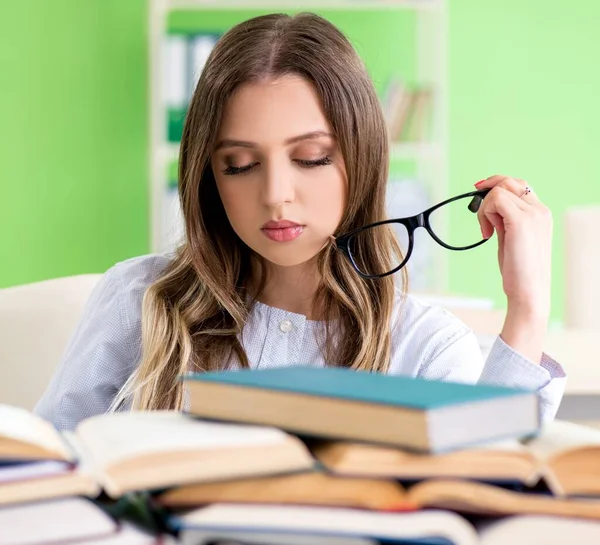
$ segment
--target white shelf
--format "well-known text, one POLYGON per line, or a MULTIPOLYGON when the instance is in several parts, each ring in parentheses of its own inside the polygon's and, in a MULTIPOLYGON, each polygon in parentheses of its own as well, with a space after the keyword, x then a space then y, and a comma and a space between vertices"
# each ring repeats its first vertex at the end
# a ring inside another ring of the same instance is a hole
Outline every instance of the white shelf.
POLYGON ((438 159, 442 154, 443 150, 441 146, 435 143, 423 142, 397 142, 390 145, 390 155, 391 159, 438 159))
POLYGON ((374 9, 380 10, 393 9, 427 10, 435 8, 442 4, 441 0, 325 0, 321 2, 313 0, 300 1, 278 0, 167 0, 167 4, 170 9, 207 9, 216 10, 239 9, 287 9, 307 11, 329 9, 357 10, 374 9))
POLYGON ((179 143, 172 143, 166 142, 160 146, 159 151, 159 155, 161 162, 168 163, 177 160, 179 156, 179 143))

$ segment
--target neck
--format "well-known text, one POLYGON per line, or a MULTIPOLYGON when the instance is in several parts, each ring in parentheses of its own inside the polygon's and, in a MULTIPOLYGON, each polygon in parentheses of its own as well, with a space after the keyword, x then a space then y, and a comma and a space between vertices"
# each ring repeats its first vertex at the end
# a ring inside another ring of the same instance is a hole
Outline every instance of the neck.
MULTIPOLYGON (((316 295, 320 280, 315 261, 287 267, 266 263, 261 266, 266 267, 266 284, 262 291, 258 294, 257 298, 261 303, 287 311, 304 315, 309 319, 315 319, 317 315, 316 295)), ((259 266, 255 263, 253 267, 253 273, 259 273, 259 266)), ((253 274, 253 278, 257 278, 257 274, 253 274)))

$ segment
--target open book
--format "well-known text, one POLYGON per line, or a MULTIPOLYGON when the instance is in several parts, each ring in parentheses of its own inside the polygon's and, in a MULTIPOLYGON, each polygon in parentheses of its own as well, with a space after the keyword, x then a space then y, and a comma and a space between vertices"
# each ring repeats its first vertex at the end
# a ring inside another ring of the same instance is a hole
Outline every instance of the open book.
POLYGON ((537 437, 521 441, 514 440, 488 444, 446 454, 432 455, 414 453, 398 449, 351 442, 323 442, 313 447, 313 454, 328 470, 336 474, 375 478, 380 477, 394 478, 404 481, 420 480, 426 478, 460 478, 496 482, 517 482, 526 485, 534 485, 542 478, 553 493, 559 496, 600 496, 600 430, 563 421, 554 421, 546 424, 537 437))
POLYGON ((233 531, 237 537, 234 543, 254 544, 262 543, 254 538, 258 533, 279 537, 279 541, 270 541, 282 545, 292 536, 303 536, 307 544, 311 536, 315 545, 325 543, 333 537, 345 538, 351 542, 356 538, 371 538, 375 541, 432 544, 475 545, 478 541, 476 530, 464 519, 455 513, 427 511, 412 513, 384 513, 354 509, 301 506, 284 506, 229 504, 214 504, 173 518, 173 525, 178 529, 180 541, 185 544, 219 543, 233 531), (431 537, 436 537, 437 541, 427 541, 431 537))
POLYGON ((157 496, 156 502, 163 507, 177 510, 217 503, 324 506, 353 508, 376 511, 408 511, 432 508, 448 509, 454 511, 488 516, 513 515, 521 513, 579 517, 600 520, 600 501, 570 498, 558 498, 547 494, 515 491, 493 485, 465 480, 437 479, 425 480, 407 488, 394 480, 342 477, 316 472, 307 472, 298 474, 251 478, 212 483, 198 483, 170 489, 157 496))
POLYGON ((252 545, 262 544, 295 545, 353 544, 359 539, 367 544, 399 542, 426 545, 516 545, 551 544, 596 544, 600 535, 600 522, 562 517, 523 515, 483 521, 470 521, 450 511, 429 510, 407 513, 385 513, 346 508, 228 504, 214 504, 185 514, 174 521, 180 530, 179 539, 183 545, 233 544, 252 545))
POLYGON ((70 495, 94 495, 102 489, 111 497, 117 497, 129 491, 154 489, 194 482, 280 473, 309 469, 314 466, 314 460, 307 448, 299 439, 280 430, 268 427, 201 421, 174 411, 136 412, 106 414, 85 420, 71 433, 60 433, 49 423, 23 409, 0 405, 0 504, 70 495), (42 462, 58 462, 53 474, 42 462), (30 463, 29 473, 21 474, 30 463))
POLYGON ((60 498, 43 502, 33 502, 22 504, 5 506, 0 509, 0 544, 19 545, 73 543, 84 543, 88 541, 92 543, 118 534, 120 525, 103 510, 85 498, 60 498))

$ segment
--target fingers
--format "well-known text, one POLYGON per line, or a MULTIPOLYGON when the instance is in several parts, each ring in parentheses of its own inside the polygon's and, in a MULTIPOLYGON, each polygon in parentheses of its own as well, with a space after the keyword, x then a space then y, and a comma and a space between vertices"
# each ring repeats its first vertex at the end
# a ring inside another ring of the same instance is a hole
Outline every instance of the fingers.
POLYGON ((494 175, 476 184, 476 189, 492 189, 497 187, 501 187, 507 190, 520 199, 526 204, 533 205, 539 203, 539 200, 535 193, 532 192, 525 194, 526 188, 529 187, 526 181, 521 179, 500 175, 494 175))
POLYGON ((482 234, 486 238, 491 237, 495 229, 500 236, 508 224, 514 223, 520 220, 523 213, 532 218, 536 217, 540 221, 552 219, 548 209, 541 202, 535 193, 529 193, 525 194, 525 190, 528 186, 526 181, 501 175, 494 175, 476 184, 476 189, 491 189, 484 199, 478 213, 482 234))
POLYGON ((477 189, 492 189, 483 201, 490 200, 489 197, 500 191, 498 188, 504 189, 511 193, 514 201, 523 210, 527 210, 532 207, 542 216, 546 216, 550 215, 548 208, 544 205, 533 191, 524 195, 525 189, 529 187, 528 183, 524 180, 501 175, 495 175, 475 184, 477 189))
POLYGON ((485 198, 478 212, 478 217, 481 227, 483 238, 490 238, 495 229, 499 236, 504 233, 506 223, 515 221, 516 217, 525 212, 527 204, 522 202, 515 194, 501 186, 495 186, 485 198))

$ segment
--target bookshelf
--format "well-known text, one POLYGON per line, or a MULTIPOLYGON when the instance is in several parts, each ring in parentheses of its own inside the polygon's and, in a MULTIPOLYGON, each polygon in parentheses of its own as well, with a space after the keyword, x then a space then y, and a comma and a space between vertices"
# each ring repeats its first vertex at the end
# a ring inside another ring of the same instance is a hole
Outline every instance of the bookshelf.
MULTIPOLYGON (((428 136, 425 140, 391 142, 390 153, 392 163, 410 163, 413 177, 425 185, 431 202, 438 202, 448 196, 447 93, 447 62, 446 55, 447 33, 447 0, 321 0, 290 1, 282 0, 150 0, 149 11, 150 154, 150 222, 151 252, 162 252, 171 250, 182 235, 181 220, 173 184, 169 184, 169 171, 173 172, 173 163, 177 161, 180 144, 169 139, 169 124, 165 97, 166 58, 165 41, 168 35, 168 16, 174 10, 245 10, 264 9, 276 11, 288 10, 303 11, 411 10, 415 17, 415 37, 414 44, 415 80, 433 89, 428 126, 428 136)), ((447 292, 447 252, 434 249, 427 267, 427 279, 418 285, 418 290, 447 292)), ((425 244, 430 243, 423 237, 425 244)))

